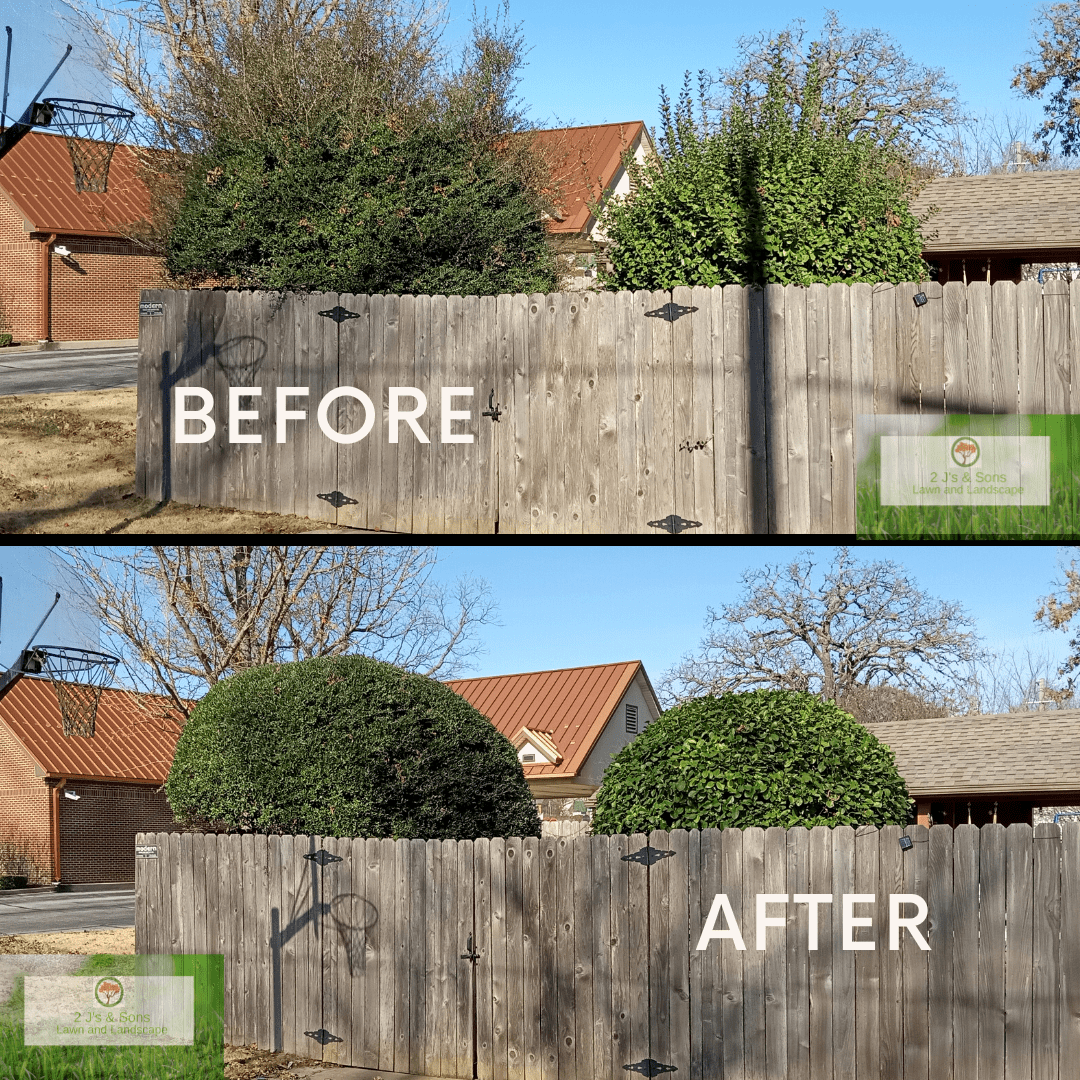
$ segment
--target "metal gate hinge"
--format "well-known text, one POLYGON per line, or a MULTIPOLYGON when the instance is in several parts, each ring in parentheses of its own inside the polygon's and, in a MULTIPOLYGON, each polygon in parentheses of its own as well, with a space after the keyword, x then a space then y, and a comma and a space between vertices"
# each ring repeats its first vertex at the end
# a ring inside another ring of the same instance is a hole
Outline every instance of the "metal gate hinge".
POLYGON ((323 849, 319 849, 317 852, 305 854, 302 858, 316 862, 319 866, 324 866, 328 863, 343 861, 341 857, 330 853, 323 849))
POLYGON ((316 1031, 305 1031, 304 1034, 312 1038, 317 1042, 322 1045, 332 1042, 342 1042, 343 1039, 332 1034, 325 1029, 320 1028, 316 1031))
POLYGON ((653 1077, 665 1073, 678 1071, 676 1066, 659 1062, 651 1058, 647 1058, 637 1063, 624 1065, 623 1071, 637 1072, 647 1077, 653 1077))
POLYGON ((627 855, 621 857, 622 861, 632 861, 649 867, 664 858, 674 856, 675 852, 672 850, 653 849, 648 845, 637 852, 627 855))

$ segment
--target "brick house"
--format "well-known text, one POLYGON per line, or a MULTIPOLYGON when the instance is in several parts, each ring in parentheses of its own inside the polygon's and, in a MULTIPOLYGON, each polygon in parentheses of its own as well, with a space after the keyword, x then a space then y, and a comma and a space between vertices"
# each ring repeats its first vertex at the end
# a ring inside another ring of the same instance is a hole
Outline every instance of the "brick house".
POLYGON ((1054 812, 1075 812, 1080 805, 1080 710, 1054 710, 1039 712, 962 716, 874 723, 865 725, 876 737, 894 751, 897 767, 916 803, 918 824, 1034 824, 1053 820, 1054 812))
POLYGON ((134 837, 137 832, 179 830, 161 788, 171 766, 180 726, 139 704, 133 695, 118 689, 105 689, 99 702, 94 737, 64 736, 56 694, 48 679, 18 675, 0 691, 0 848, 14 840, 29 858, 7 872, 29 875, 32 884, 135 881, 134 837))
POLYGON ((138 306, 140 289, 161 286, 161 260, 124 236, 122 226, 150 216, 149 193, 136 177, 137 161, 130 147, 118 144, 112 158, 106 193, 76 192, 67 143, 59 136, 33 130, 0 160, 0 296, 16 342, 136 339, 138 335, 138 306), (66 247, 70 255, 57 254, 56 246, 66 247))
POLYGON ((930 215, 922 227, 924 258, 939 268, 937 280, 943 284, 950 281, 1022 281, 1024 266, 1064 266, 1080 263, 1080 171, 1068 170, 937 178, 930 182, 910 204, 915 216, 930 215))
POLYGON ((500 732, 514 743, 527 781, 545 823, 573 818, 583 822, 590 816, 592 801, 610 759, 660 714, 660 706, 641 661, 618 663, 520 674, 451 680, 446 684, 486 716, 500 732))

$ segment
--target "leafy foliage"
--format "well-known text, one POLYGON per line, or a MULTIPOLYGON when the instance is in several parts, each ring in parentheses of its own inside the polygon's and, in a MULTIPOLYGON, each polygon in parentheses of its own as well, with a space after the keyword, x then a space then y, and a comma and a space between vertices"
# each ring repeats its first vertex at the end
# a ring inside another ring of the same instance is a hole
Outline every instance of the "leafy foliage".
POLYGON ((608 834, 679 828, 684 829, 906 824, 910 800, 891 751, 851 717, 832 704, 807 693, 759 690, 694 699, 666 712, 615 757, 605 773, 593 822, 593 833, 608 834))
POLYGON ((1049 99, 1044 104, 1045 121, 1033 137, 1042 141, 1043 154, 1048 156, 1056 141, 1065 157, 1074 156, 1080 148, 1080 0, 1067 0, 1063 2, 1044 5, 1038 19, 1040 34, 1034 59, 1016 67, 1012 85, 1024 96, 1032 98, 1039 97, 1052 88, 1049 99))
POLYGON ((640 165, 627 161, 635 193, 625 201, 612 200, 603 211, 602 228, 611 240, 611 269, 604 282, 614 288, 666 289, 679 285, 863 282, 925 280, 918 221, 906 207, 913 176, 904 156, 866 131, 849 136, 843 113, 837 120, 822 114, 820 78, 812 64, 801 106, 786 96, 781 69, 774 69, 764 101, 752 112, 736 103, 714 132, 705 117, 704 84, 701 88, 702 120, 695 122, 688 80, 673 111, 665 95, 661 102, 664 136, 660 141, 662 160, 640 165))
POLYGON ((496 836, 539 836, 539 818, 513 746, 483 715, 442 683, 363 656, 320 658, 248 669, 215 685, 198 704, 180 737, 165 791, 174 813, 187 824, 257 832, 405 838, 469 838, 496 836))
POLYGON ((332 119, 315 136, 299 138, 277 129, 256 140, 225 141, 193 170, 167 252, 167 268, 176 276, 206 274, 235 279, 239 284, 272 289, 308 288, 353 293, 428 293, 494 295, 503 292, 546 292, 555 286, 554 263, 535 202, 493 149, 478 147, 461 138, 453 125, 425 124, 403 133, 387 123, 376 123, 354 138, 332 119))

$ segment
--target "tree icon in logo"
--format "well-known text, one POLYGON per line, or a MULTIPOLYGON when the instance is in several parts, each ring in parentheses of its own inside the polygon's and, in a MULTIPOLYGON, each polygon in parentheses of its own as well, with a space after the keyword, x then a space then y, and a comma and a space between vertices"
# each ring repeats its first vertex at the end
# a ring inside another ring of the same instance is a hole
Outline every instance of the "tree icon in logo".
POLYGON ((100 1005, 111 1006, 118 1004, 122 1001, 124 992, 123 986, 116 980, 110 977, 104 977, 95 984, 95 998, 100 1005))
POLYGON ((978 461, 980 454, 979 444, 972 437, 960 437, 955 440, 951 448, 952 459, 958 465, 965 467, 970 467, 978 461))

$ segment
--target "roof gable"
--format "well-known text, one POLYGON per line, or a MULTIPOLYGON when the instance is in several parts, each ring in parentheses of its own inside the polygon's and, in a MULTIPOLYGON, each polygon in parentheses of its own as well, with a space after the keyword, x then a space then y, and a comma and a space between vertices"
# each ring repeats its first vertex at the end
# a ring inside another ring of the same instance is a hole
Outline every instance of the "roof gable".
POLYGON ((865 725, 876 737, 894 751, 897 766, 912 796, 1006 792, 1072 792, 1080 790, 1080 710, 1054 710, 1042 712, 995 715, 978 715, 886 722, 865 725))
POLYGON ((925 252, 1023 250, 1080 247, 1080 171, 1070 170, 941 178, 934 179, 912 200, 911 210, 918 218, 929 213, 931 207, 938 208, 921 227, 925 252))
POLYGON ((0 694, 0 720, 26 749, 44 775, 163 784, 171 767, 181 724, 154 715, 170 708, 166 699, 111 688, 103 689, 96 716, 95 735, 91 738, 64 735, 61 715, 55 692, 48 679, 20 675, 0 694), (142 698, 150 708, 141 707, 137 698, 142 698))
POLYGON ((639 660, 620 663, 481 678, 450 680, 446 684, 487 717, 500 732, 513 742, 525 729, 545 736, 562 759, 556 764, 524 764, 526 778, 577 776, 623 696, 643 667, 639 660))
POLYGON ((120 237, 117 227, 150 217, 150 194, 137 177, 137 160, 131 148, 123 144, 116 146, 110 166, 107 193, 76 192, 71 161, 65 138, 32 130, 22 138, 10 152, 0 159, 0 188, 14 204, 34 232, 120 237))
POLYGON ((547 161, 561 196, 561 217, 548 222, 548 232, 577 234, 585 230, 592 215, 588 203, 596 201, 610 189, 621 166, 622 155, 625 150, 635 146, 639 139, 648 137, 642 121, 555 129, 534 132, 534 147, 547 161))

